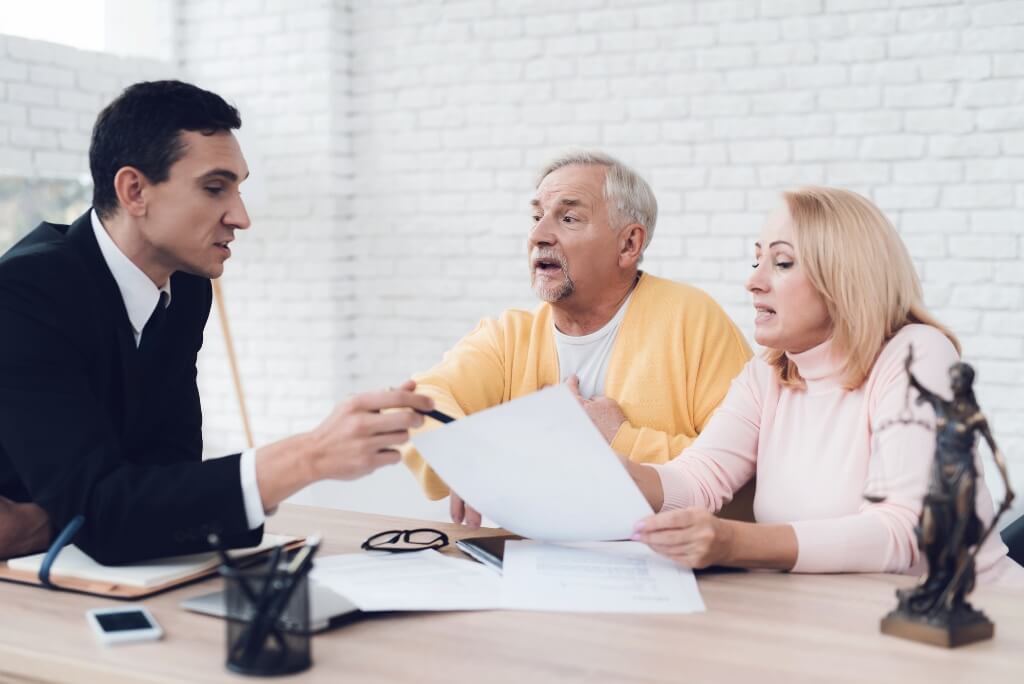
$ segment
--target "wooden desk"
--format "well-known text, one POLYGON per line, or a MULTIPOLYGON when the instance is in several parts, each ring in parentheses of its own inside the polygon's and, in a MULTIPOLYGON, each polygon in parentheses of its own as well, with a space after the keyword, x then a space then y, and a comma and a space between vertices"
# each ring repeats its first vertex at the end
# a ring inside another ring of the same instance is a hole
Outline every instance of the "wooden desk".
MULTIPOLYGON (((313 644, 313 669, 281 681, 308 682, 529 682, 859 682, 1024 682, 1024 594, 991 588, 978 591, 974 600, 997 624, 995 640, 948 651, 880 635, 878 621, 894 604, 893 588, 910 583, 908 578, 885 576, 800 576, 771 573, 704 576, 698 581, 709 612, 685 616, 592 615, 503 611, 421 614, 369 618, 315 637, 313 644)), ((224 622, 183 611, 177 606, 182 599, 217 588, 221 580, 214 579, 143 601, 167 632, 164 641, 113 647, 99 646, 84 619, 86 609, 119 603, 0 582, 0 681, 179 682, 244 681, 224 669, 224 622)), ((421 526, 414 520, 285 505, 269 524, 270 531, 297 534, 321 531, 325 536, 323 553, 353 552, 368 534, 387 529, 421 526)), ((454 525, 441 526, 454 538, 472 536, 454 525)))

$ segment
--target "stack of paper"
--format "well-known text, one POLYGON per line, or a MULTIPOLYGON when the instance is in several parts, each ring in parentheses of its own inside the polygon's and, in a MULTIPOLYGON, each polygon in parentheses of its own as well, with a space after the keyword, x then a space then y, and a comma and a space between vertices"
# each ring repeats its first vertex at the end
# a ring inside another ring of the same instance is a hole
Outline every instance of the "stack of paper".
POLYGON ((620 461, 568 389, 561 384, 469 416, 412 438, 416 447, 441 478, 470 505, 505 529, 533 540, 588 543, 557 544, 528 541, 506 541, 502 577, 471 561, 451 559, 433 551, 397 555, 353 554, 319 559, 313 577, 365 610, 460 610, 493 608, 601 612, 685 613, 705 610, 692 572, 660 557, 640 543, 606 541, 630 538, 636 522, 651 514, 651 508, 620 461))
POLYGON ((530 541, 508 541, 505 546, 502 587, 503 607, 512 609, 583 612, 652 613, 684 613, 703 612, 705 608, 693 572, 657 554, 644 544, 637 542, 606 542, 567 544, 553 544, 530 541))
POLYGON ((445 556, 432 549, 413 553, 393 554, 377 552, 337 555, 318 559, 310 575, 313 580, 350 600, 362 611, 423 610, 479 610, 499 607, 500 577, 480 564, 445 556))
POLYGON ((528 541, 507 541, 502 576, 475 562, 451 558, 432 550, 407 554, 361 553, 319 558, 311 576, 316 582, 347 598, 362 611, 465 610, 504 609, 582 612, 649 613, 691 613, 705 610, 693 573, 653 553, 647 546, 634 542, 603 542, 580 544, 557 544, 528 541))

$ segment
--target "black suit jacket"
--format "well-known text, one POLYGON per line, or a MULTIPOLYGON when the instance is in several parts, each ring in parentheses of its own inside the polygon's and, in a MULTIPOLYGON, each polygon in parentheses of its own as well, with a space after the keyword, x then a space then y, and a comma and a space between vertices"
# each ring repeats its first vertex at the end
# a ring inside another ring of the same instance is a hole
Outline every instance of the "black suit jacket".
POLYGON ((217 531, 235 545, 258 544, 263 529, 248 531, 239 474, 239 455, 202 462, 201 410, 196 378, 196 360, 211 305, 210 281, 180 272, 171 277, 172 299, 153 352, 156 362, 146 363, 136 346, 120 291, 102 256, 87 212, 70 226, 43 223, 0 258, 0 494, 18 501, 34 501, 46 510, 56 531, 79 513, 86 522, 73 542, 99 562, 113 564, 206 550, 209 531, 217 531))

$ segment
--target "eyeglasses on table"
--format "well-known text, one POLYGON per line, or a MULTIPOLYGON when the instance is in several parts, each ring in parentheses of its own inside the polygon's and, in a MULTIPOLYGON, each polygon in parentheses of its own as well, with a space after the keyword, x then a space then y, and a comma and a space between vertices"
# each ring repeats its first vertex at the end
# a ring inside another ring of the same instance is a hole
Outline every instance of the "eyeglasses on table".
POLYGON ((362 543, 361 548, 367 550, 385 551, 392 553, 402 553, 415 552, 430 549, 441 549, 449 544, 449 538, 444 532, 430 528, 418 528, 409 530, 391 530, 380 532, 371 536, 362 543))

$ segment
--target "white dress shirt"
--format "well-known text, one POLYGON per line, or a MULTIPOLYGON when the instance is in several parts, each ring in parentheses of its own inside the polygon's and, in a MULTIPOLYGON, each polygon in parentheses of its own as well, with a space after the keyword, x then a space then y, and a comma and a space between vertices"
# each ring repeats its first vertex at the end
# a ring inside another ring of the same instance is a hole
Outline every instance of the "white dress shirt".
MULTIPOLYGON (((166 308, 171 305, 171 288, 169 280, 159 289, 148 276, 123 253, 106 231, 96 211, 91 210, 91 222, 98 246, 121 294, 134 335, 136 346, 140 344, 143 330, 159 301, 161 291, 167 294, 166 308)), ((255 449, 248 449, 242 452, 240 460, 240 479, 247 522, 251 530, 265 523, 265 514, 257 483, 255 464, 255 449)))

